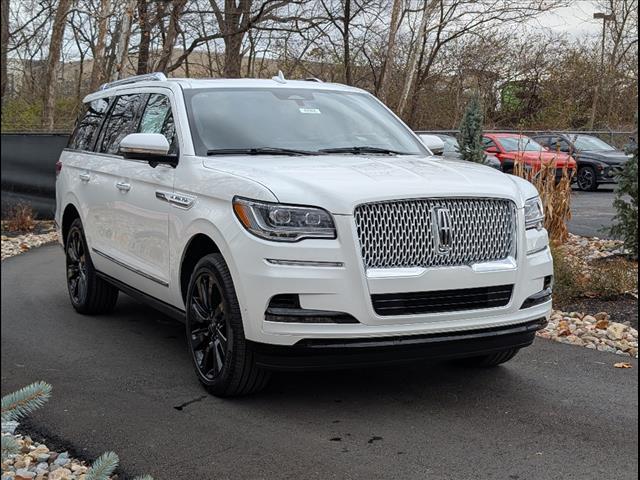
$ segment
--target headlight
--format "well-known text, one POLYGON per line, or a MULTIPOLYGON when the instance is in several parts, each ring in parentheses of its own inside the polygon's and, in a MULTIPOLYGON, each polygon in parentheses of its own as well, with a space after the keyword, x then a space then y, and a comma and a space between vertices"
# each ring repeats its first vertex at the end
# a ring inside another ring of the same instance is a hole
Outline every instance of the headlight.
POLYGON ((233 202, 233 209, 238 219, 247 230, 258 237, 270 240, 289 242, 295 242, 307 238, 336 239, 336 231, 334 223, 330 213, 320 208, 290 205, 257 201, 239 197, 234 197, 233 202))
POLYGON ((539 196, 526 200, 525 205, 525 223, 526 229, 534 229, 541 230, 544 225, 544 220, 545 216, 542 202, 539 196))

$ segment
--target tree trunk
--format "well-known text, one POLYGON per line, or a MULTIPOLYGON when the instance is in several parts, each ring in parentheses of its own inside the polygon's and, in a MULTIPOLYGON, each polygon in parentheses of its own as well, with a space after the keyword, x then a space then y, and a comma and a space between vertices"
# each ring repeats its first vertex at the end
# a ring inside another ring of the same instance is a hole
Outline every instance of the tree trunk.
POLYGON ((1 5, 1 59, 1 100, 3 104, 6 91, 8 79, 7 63, 8 55, 9 29, 9 0, 2 0, 1 5))
POLYGON ((98 21, 98 30, 96 44, 93 54, 93 66, 90 79, 90 91, 96 90, 104 78, 104 70, 106 43, 106 39, 111 1, 109 0, 101 0, 98 21))
POLYGON ((59 0, 52 27, 52 33, 48 51, 48 55, 43 82, 44 87, 43 104, 42 126, 51 132, 54 128, 55 112, 56 88, 57 82, 55 76, 56 70, 59 64, 67 16, 71 2, 71 0, 59 0))
POLYGON ((116 64, 113 77, 114 79, 118 79, 122 77, 125 62, 127 58, 128 48, 131 33, 132 19, 137 0, 128 0, 125 6, 120 30, 120 34, 116 48, 116 64))
POLYGON ((138 0, 138 12, 140 32, 140 41, 138 54, 137 75, 148 73, 148 68, 150 51, 151 33, 151 23, 148 17, 148 0, 138 0))
POLYGON ((224 58, 225 58, 224 71, 224 76, 227 78, 241 78, 242 52, 242 44, 244 33, 237 33, 224 38, 225 47, 224 58))
POLYGON ((426 34, 427 26, 429 19, 429 1, 425 0, 421 21, 416 41, 416 46, 411 58, 409 66, 407 71, 406 78, 402 94, 398 105, 397 112, 398 116, 402 117, 405 111, 407 104, 413 85, 413 81, 417 73, 419 59, 421 55, 421 50, 426 34))
POLYGON ((403 0, 393 0, 391 16, 391 21, 388 39, 388 44, 387 49, 378 80, 376 91, 384 102, 388 96, 387 78, 395 57, 395 50, 397 34, 401 15, 403 0))
POLYGON ((158 63, 156 67, 156 71, 165 72, 171 60, 174 47, 180 32, 179 20, 186 4, 186 0, 175 0, 173 3, 173 9, 171 13, 166 35, 164 40, 163 49, 158 63))
POLYGON ((350 53, 350 33, 351 11, 351 0, 345 0, 344 8, 343 29, 343 58, 345 84, 350 85, 352 84, 352 73, 350 53))

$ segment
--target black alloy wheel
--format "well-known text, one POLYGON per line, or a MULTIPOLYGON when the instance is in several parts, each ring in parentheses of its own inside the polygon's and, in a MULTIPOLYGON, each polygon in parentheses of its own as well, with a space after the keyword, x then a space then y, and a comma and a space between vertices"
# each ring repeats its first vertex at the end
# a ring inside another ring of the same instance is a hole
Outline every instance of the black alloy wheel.
POLYGON ((189 333, 193 358, 199 375, 210 381, 219 376, 224 368, 232 343, 228 340, 232 332, 226 314, 227 310, 220 286, 213 274, 205 271, 200 273, 195 280, 195 284, 190 301, 190 312, 189 333))
POLYGON ((69 295, 72 305, 77 312, 84 314, 101 314, 111 312, 116 304, 119 293, 118 289, 97 275, 93 265, 80 219, 75 219, 72 223, 67 234, 65 245, 66 269, 66 278, 69 295))
POLYGON ((85 302, 88 290, 88 283, 86 258, 83 240, 79 229, 72 229, 69 235, 67 242, 66 262, 68 290, 73 304, 80 305, 85 302))
POLYGON ((580 190, 585 191, 594 191, 598 188, 597 177, 596 173, 593 167, 585 166, 587 167, 581 167, 578 172, 577 183, 580 190))
POLYGON ((187 344, 198 379, 211 394, 223 397, 243 395, 258 391, 266 385, 271 374, 257 365, 254 353, 244 334, 244 328, 241 311, 229 269, 221 254, 215 253, 203 257, 196 265, 190 277, 185 303, 187 344))

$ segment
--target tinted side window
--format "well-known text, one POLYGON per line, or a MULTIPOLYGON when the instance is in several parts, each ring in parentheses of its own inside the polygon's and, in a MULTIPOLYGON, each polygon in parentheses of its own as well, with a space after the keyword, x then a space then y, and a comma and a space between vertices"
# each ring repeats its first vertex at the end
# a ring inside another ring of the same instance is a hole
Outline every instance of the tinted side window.
POLYGON ((564 139, 559 137, 552 137, 550 141, 548 147, 549 145, 550 150, 556 151, 558 150, 562 152, 568 152, 572 149, 571 148, 570 144, 564 139))
POLYGON ((101 153, 117 154, 120 141, 127 135, 136 131, 138 115, 140 106, 145 98, 144 94, 134 94, 132 95, 125 95, 117 97, 104 126, 101 143, 98 149, 101 153))
POLYGON ((534 137, 533 139, 540 144, 545 147, 550 147, 552 143, 552 139, 551 139, 548 137, 534 137))
POLYGON ((104 98, 95 100, 85 105, 85 113, 80 115, 74 131, 69 140, 68 148, 83 150, 93 150, 94 141, 108 106, 108 99, 104 98))
POLYGON ((175 132, 175 125, 169 97, 162 94, 151 94, 149 98, 140 122, 139 133, 161 133, 166 137, 170 145, 169 154, 177 154, 177 144, 175 132))
POLYGON ((496 147, 497 147, 496 143, 491 139, 488 137, 482 137, 482 143, 485 148, 496 147))

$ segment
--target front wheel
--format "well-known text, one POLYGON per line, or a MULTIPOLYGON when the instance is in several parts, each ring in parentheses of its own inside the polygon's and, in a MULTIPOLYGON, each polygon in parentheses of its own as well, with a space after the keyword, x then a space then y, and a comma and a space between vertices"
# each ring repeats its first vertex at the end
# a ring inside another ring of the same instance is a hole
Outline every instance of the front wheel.
POLYGON ((463 366, 481 368, 491 368, 507 362, 515 357, 519 350, 518 348, 512 348, 486 355, 474 357, 464 358, 456 361, 457 363, 463 366))
POLYGON ((190 280, 186 302, 186 332, 189 350, 198 378, 208 391, 217 396, 234 396, 252 393, 261 389, 268 383, 269 373, 256 365, 253 354, 245 339, 241 313, 231 276, 225 261, 220 254, 211 254, 201 259, 196 266, 190 280))
POLYGON ((585 191, 593 191, 597 190, 598 186, 596 171, 593 167, 586 166, 582 167, 578 170, 577 184, 580 190, 585 191))

